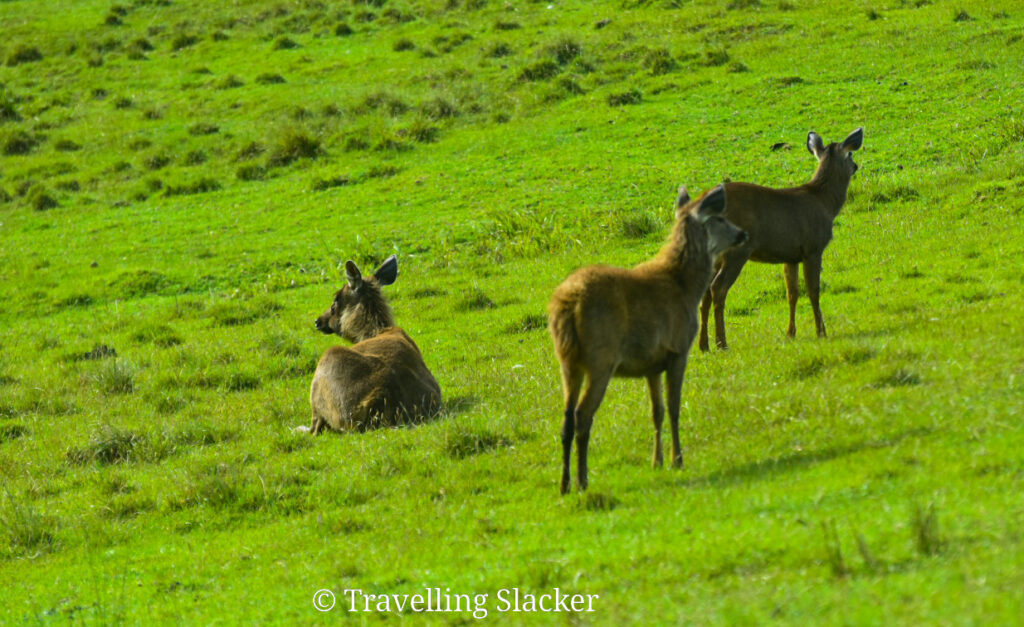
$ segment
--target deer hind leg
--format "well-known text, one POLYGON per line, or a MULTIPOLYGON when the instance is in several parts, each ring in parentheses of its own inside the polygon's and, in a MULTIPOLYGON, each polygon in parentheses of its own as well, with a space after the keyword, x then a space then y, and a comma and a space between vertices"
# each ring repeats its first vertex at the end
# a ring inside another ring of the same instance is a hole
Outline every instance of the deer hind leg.
POLYGON ((309 430, 310 434, 316 436, 320 434, 326 425, 326 420, 314 410, 312 416, 312 421, 309 430))
POLYGON ((738 277, 749 256, 749 250, 743 247, 739 247, 731 250, 722 257, 721 269, 713 280, 710 288, 714 309, 716 332, 716 344, 721 349, 727 349, 724 314, 725 301, 729 290, 738 277))
POLYGON ((315 379, 311 387, 310 401, 311 409, 311 423, 308 432, 315 436, 320 434, 327 424, 324 414, 322 388, 319 384, 319 379, 315 379))
POLYGON ((702 300, 700 308, 701 320, 699 335, 699 347, 702 352, 707 352, 710 350, 709 343, 709 333, 708 328, 709 316, 712 304, 712 295, 709 287, 702 300))
POLYGON ((594 415, 601 403, 611 378, 614 367, 596 371, 588 371, 588 382, 579 404, 576 409, 575 422, 575 441, 577 448, 577 482, 580 490, 586 490, 588 483, 588 476, 587 457, 590 432, 594 415))
POLYGON ((796 336, 795 315, 799 294, 798 267, 798 263, 786 263, 784 267, 784 272, 788 299, 789 307, 789 325, 787 333, 788 337, 792 338, 796 336))
POLYGON ((820 278, 822 263, 821 255, 818 255, 804 260, 804 277, 810 302, 814 314, 818 337, 826 337, 826 330, 819 304, 820 288, 820 278))
POLYGON ((563 495, 568 493, 570 485, 570 468, 571 450, 575 432, 576 410, 583 378, 581 371, 569 365, 563 364, 562 369, 563 386, 565 399, 563 423, 561 433, 561 439, 563 451, 563 460, 561 484, 561 491, 563 495))
POLYGON ((683 456, 679 432, 679 425, 682 387, 687 363, 687 355, 683 354, 675 359, 669 366, 666 372, 667 394, 667 401, 672 433, 673 447, 672 468, 683 468, 683 456))
POLYGON ((655 432, 654 439, 654 449, 652 463, 654 467, 663 467, 663 454, 661 442, 662 426, 665 412, 665 408, 662 396, 662 388, 660 374, 657 374, 647 377, 651 399, 653 423, 655 432))

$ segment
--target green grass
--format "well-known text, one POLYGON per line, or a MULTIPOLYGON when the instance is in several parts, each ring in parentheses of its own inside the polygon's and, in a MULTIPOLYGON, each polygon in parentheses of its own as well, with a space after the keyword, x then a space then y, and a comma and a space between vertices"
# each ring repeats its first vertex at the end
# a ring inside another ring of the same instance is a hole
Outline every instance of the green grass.
MULTIPOLYGON (((1018 623, 1022 617, 1023 367, 1020 275, 1022 201, 1024 12, 1009 0, 965 7, 946 1, 844 6, 823 2, 545 2, 408 0, 203 3, 186 0, 116 2, 0 1, 0 480, 0 623, 294 623, 347 618, 345 592, 487 594, 488 620, 598 623, 1018 623), (835 142, 864 125, 858 172, 824 260, 822 305, 830 337, 816 340, 806 299, 799 302, 796 340, 785 339, 788 312, 781 268, 750 263, 729 296, 730 352, 692 353, 683 398, 684 470, 654 470, 646 384, 616 379, 597 415, 590 449, 591 491, 559 498, 561 391, 544 315, 547 297, 570 271, 587 263, 636 264, 654 255, 669 230, 679 184, 697 193, 726 179, 789 187, 808 180, 815 164, 802 145, 810 129, 835 142), (291 429, 309 423, 308 386, 319 355, 335 342, 312 327, 342 282, 339 262, 375 265, 398 254, 401 276, 387 291, 399 323, 415 338, 444 391, 445 412, 415 427, 311 438, 291 429), (496 594, 505 588, 540 595, 555 589, 598 596, 592 614, 501 613, 496 594), (339 606, 323 615, 311 606, 317 589, 333 590, 339 606)), ((404 615, 416 621, 474 622, 471 613, 404 615)))

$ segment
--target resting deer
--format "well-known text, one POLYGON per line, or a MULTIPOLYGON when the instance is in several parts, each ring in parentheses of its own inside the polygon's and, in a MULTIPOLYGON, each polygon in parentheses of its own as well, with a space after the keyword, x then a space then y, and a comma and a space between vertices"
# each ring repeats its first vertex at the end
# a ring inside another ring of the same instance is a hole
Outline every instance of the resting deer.
POLYGON ((316 436, 325 428, 342 431, 395 424, 431 415, 441 407, 441 393, 439 385, 425 364, 419 348, 409 335, 395 325, 392 312, 381 291, 381 287, 392 284, 398 275, 397 259, 393 254, 376 271, 372 277, 364 277, 354 262, 346 261, 347 285, 337 292, 329 309, 315 321, 316 328, 324 334, 336 334, 356 343, 350 347, 336 346, 328 349, 319 361, 311 386, 312 423, 308 430, 316 436))
POLYGON ((574 437, 577 447, 578 462, 577 483, 582 491, 588 486, 587 453, 592 421, 612 377, 646 377, 649 387, 655 431, 653 465, 662 466, 661 428, 665 412, 660 375, 665 372, 673 445, 672 465, 681 468, 683 461, 678 428, 682 385, 689 351, 698 329, 697 308, 712 276, 713 256, 746 240, 746 234, 722 217, 727 194, 720 185, 693 203, 683 186, 676 202, 677 222, 670 238, 657 257, 634 268, 624 269, 600 265, 581 268, 567 278, 555 291, 549 304, 549 327, 561 368, 565 402, 564 419, 561 434, 563 457, 561 492, 567 493, 570 486, 570 458, 574 437), (587 387, 579 397, 585 377, 587 387))
POLYGON ((745 183, 729 183, 725 185, 730 200, 724 216, 750 235, 747 243, 725 252, 716 263, 716 274, 701 304, 701 325, 699 346, 702 351, 709 351, 708 328, 709 310, 714 306, 717 345, 723 349, 727 348, 724 318, 726 295, 748 260, 785 265, 785 276, 790 313, 788 337, 796 337, 795 312, 799 293, 798 264, 803 263, 807 293, 813 310, 818 336, 826 337, 826 330, 819 304, 820 277, 823 252, 832 238, 833 223, 844 204, 851 178, 858 168, 851 154, 862 146, 863 128, 858 128, 841 143, 824 144, 820 136, 810 131, 807 140, 808 149, 819 161, 818 169, 810 182, 796 188, 776 189, 745 183))

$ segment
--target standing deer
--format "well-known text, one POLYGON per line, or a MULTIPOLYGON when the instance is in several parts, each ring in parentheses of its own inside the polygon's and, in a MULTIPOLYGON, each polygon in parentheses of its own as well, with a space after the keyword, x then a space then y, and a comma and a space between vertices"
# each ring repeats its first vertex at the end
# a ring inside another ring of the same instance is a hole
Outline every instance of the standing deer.
POLYGON ((592 421, 612 377, 646 377, 649 387, 655 431, 653 465, 662 466, 661 429, 665 411, 660 376, 665 373, 673 443, 673 466, 681 468, 683 461, 678 428, 682 386, 688 353, 698 329, 697 308, 712 276, 713 256, 746 240, 747 235, 722 217, 726 201, 726 191, 720 185, 692 203, 685 187, 681 188, 676 204, 677 221, 670 239, 655 258, 629 270, 601 265, 578 269, 556 289, 549 304, 549 328, 560 364, 565 398, 564 419, 561 434, 563 454, 561 492, 566 495, 570 486, 570 457, 574 437, 577 445, 578 464, 577 481, 581 491, 588 486, 587 453, 592 421), (588 383, 580 398, 584 376, 588 383))
POLYGON ((810 182, 796 188, 774 189, 747 183, 729 183, 725 185, 730 198, 725 217, 748 233, 750 237, 746 244, 732 249, 723 254, 716 263, 716 274, 701 304, 701 325, 699 345, 702 351, 709 351, 708 328, 709 311, 714 303, 717 347, 727 349, 724 319, 725 297, 748 260, 784 265, 790 316, 787 336, 796 337, 795 312, 799 295, 798 264, 803 263, 804 277, 819 337, 826 337, 826 330, 819 304, 820 277, 823 253, 832 238, 833 223, 844 204, 851 178, 858 168, 851 154, 862 146, 863 128, 857 128, 841 143, 833 143, 825 146, 821 137, 812 130, 807 137, 807 148, 819 161, 818 169, 810 182))
POLYGON ((350 347, 336 346, 328 349, 319 361, 311 386, 312 423, 308 430, 316 436, 325 428, 341 431, 396 424, 436 413, 441 403, 440 387, 425 363, 418 347, 411 337, 394 324, 393 314, 381 291, 381 287, 392 284, 398 275, 397 259, 393 254, 376 271, 372 277, 364 277, 353 261, 345 262, 347 285, 337 292, 329 309, 315 321, 316 329, 325 334, 336 334, 356 344, 350 347))

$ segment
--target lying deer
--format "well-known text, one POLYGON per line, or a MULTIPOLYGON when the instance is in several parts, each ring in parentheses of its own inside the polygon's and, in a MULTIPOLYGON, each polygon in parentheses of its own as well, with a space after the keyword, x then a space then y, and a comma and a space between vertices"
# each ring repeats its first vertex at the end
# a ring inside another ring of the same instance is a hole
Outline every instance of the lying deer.
POLYGON ((578 485, 581 490, 588 488, 587 451, 593 417, 601 402, 612 377, 646 377, 649 386, 655 431, 653 465, 662 466, 661 429, 665 411, 660 376, 665 373, 673 443, 673 466, 681 468, 683 461, 678 428, 682 386, 689 350, 698 331, 697 308, 712 276, 713 256, 745 241, 748 235, 722 217, 727 194, 720 185, 693 203, 683 186, 676 201, 676 225, 670 238, 657 257, 634 268, 624 269, 600 265, 581 268, 567 278, 555 291, 549 304, 549 327, 561 368, 565 401, 564 420, 561 433, 563 454, 562 495, 570 489, 570 451, 575 437, 578 457, 578 485), (584 376, 588 384, 580 399, 584 376))
POLYGON ((395 325, 392 312, 381 291, 381 287, 392 284, 398 275, 397 259, 393 254, 376 271, 372 277, 364 277, 354 262, 346 261, 347 285, 337 292, 329 309, 315 321, 316 329, 325 334, 336 334, 356 344, 350 347, 336 346, 327 350, 319 361, 311 386, 312 425, 307 430, 316 436, 325 428, 342 431, 397 424, 431 415, 441 407, 441 394, 439 385, 425 364, 418 346, 405 331, 395 325))
POLYGON ((796 188, 776 189, 745 183, 729 183, 725 185, 730 200, 724 216, 750 235, 746 244, 725 252, 716 263, 716 274, 701 304, 701 325, 699 345, 702 351, 709 351, 708 328, 709 311, 714 303, 717 346, 723 349, 727 348, 724 318, 726 296, 748 259, 759 262, 785 264, 785 276, 790 312, 788 337, 796 337, 795 312, 799 293, 798 264, 803 263, 804 277, 819 337, 826 337, 826 330, 819 304, 820 277, 823 252, 832 238, 833 223, 844 204, 851 178, 858 168, 851 154, 862 146, 863 128, 858 128, 842 142, 825 146, 820 136, 810 131, 807 141, 808 150, 820 161, 817 170, 810 182, 796 188))

